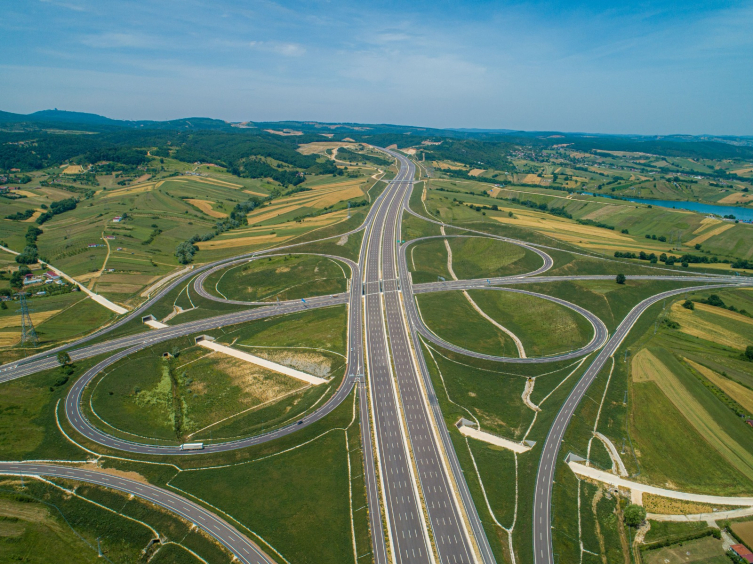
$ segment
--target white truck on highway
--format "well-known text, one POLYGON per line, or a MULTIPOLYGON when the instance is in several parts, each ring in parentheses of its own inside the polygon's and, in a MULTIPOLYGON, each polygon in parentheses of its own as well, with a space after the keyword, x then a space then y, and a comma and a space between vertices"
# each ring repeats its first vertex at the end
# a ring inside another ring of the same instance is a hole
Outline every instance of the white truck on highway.
POLYGON ((203 450, 204 446, 204 442, 196 442, 194 443, 185 443, 180 446, 180 450, 203 450))

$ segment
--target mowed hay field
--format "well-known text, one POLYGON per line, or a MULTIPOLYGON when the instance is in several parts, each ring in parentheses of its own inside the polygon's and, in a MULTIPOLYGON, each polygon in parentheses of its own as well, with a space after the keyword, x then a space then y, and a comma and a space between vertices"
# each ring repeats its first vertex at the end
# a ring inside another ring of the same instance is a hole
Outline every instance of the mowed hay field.
MULTIPOLYGON (((723 422, 709 412, 706 396, 699 396, 705 389, 696 378, 688 374, 679 361, 664 350, 643 348, 631 360, 631 372, 634 392, 646 390, 648 385, 655 388, 668 400, 674 411, 682 416, 684 423, 675 419, 670 426, 660 420, 673 414, 665 409, 661 419, 640 421, 640 430, 633 435, 638 437, 638 443, 653 442, 651 446, 668 458, 679 447, 690 450, 672 462, 678 464, 693 453, 694 462, 692 470, 680 465, 685 473, 696 472, 700 469, 706 470, 713 462, 707 453, 703 455, 704 445, 710 446, 732 468, 744 476, 749 482, 753 482, 753 437, 745 436, 745 445, 739 442, 740 435, 736 433, 735 439, 727 431, 723 422), (667 450, 671 436, 676 434, 683 436, 685 440, 676 442, 667 450), (694 434, 702 441, 695 446, 689 446, 696 442, 691 438, 694 434), (692 428, 696 433, 689 433, 688 427, 692 428)), ((644 409, 646 405, 639 405, 637 396, 634 400, 634 424, 638 423, 635 409, 644 409)), ((649 464, 643 464, 644 469, 651 473, 652 468, 649 464)), ((642 447, 637 447, 638 454, 644 451, 642 447)), ((722 469, 717 467, 715 473, 722 469)))
POLYGON ((753 546, 753 521, 746 521, 742 522, 731 523, 730 527, 735 534, 748 546, 753 546))
POLYGON ((753 413, 753 390, 710 369, 700 364, 689 359, 685 359, 685 362, 704 377, 751 413, 753 413))
POLYGON ((680 302, 675 302, 671 308, 671 318, 680 324, 680 331, 688 335, 742 351, 749 345, 753 344, 753 319, 721 308, 696 303, 694 311, 683 308, 680 302))
POLYGON ((249 214, 248 219, 249 225, 256 225, 275 219, 282 219, 291 212, 305 208, 313 210, 320 210, 326 207, 331 206, 341 201, 362 197, 365 195, 364 189, 367 183, 364 179, 350 179, 345 181, 331 184, 324 184, 313 187, 309 190, 273 201, 271 205, 265 206, 249 214))
POLYGON ((195 199, 188 199, 186 201, 200 209, 204 213, 212 217, 219 218, 223 218, 228 217, 228 214, 214 210, 212 207, 212 203, 211 201, 195 199))

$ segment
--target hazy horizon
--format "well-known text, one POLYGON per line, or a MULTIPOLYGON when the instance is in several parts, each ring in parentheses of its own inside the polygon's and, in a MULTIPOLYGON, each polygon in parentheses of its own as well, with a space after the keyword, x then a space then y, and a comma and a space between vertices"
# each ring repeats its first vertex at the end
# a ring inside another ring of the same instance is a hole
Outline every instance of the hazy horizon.
POLYGON ((343 2, 270 2, 240 3, 227 0, 207 5, 170 0, 156 4, 83 0, 33 0, 22 5, 8 5, 0 25, 0 63, 4 76, 0 108, 22 114, 49 108, 100 114, 114 119, 163 120, 200 116, 233 121, 308 121, 409 124, 419 127, 497 129, 655 135, 753 135, 753 33, 753 3, 740 1, 671 3, 667 1, 608 6, 598 2, 386 2, 362 7, 343 2))

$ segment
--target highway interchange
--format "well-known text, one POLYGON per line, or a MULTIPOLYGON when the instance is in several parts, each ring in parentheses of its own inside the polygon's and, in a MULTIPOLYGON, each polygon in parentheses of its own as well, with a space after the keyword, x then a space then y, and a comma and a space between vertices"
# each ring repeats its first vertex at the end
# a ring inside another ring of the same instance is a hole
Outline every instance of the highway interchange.
MULTIPOLYGON (((218 270, 305 244, 301 243, 211 263, 173 280, 144 304, 109 327, 76 342, 0 367, 0 383, 57 366, 56 351, 68 348, 74 361, 112 352, 75 382, 65 400, 65 416, 78 433, 108 448, 143 455, 186 456, 239 449, 269 441, 294 432, 326 416, 357 387, 360 404, 365 476, 374 559, 377 564, 425 562, 455 563, 495 561, 444 422, 423 355, 418 335, 456 352, 498 362, 548 362, 584 356, 601 349, 560 410, 543 445, 536 482, 533 522, 535 564, 553 564, 551 522, 551 490, 558 453, 564 432, 586 390, 640 316, 652 303, 690 290, 685 287, 648 298, 630 312, 610 339, 604 323, 585 309, 560 299, 533 293, 573 309, 590 321, 595 331, 591 342, 580 350, 550 357, 521 359, 483 355, 457 347, 436 336, 423 322, 413 294, 462 289, 484 289, 532 293, 506 285, 578 279, 609 279, 613 276, 542 277, 553 261, 538 245, 478 232, 471 236, 492 237, 525 247, 540 256, 543 266, 527 274, 500 278, 452 281, 413 285, 404 255, 408 246, 426 238, 400 244, 403 212, 419 215, 408 207, 415 171, 414 164, 399 153, 387 151, 399 162, 399 172, 372 206, 363 224, 347 234, 365 230, 358 263, 336 256, 322 255, 348 264, 351 274, 349 293, 275 304, 222 300, 203 289, 207 277, 218 270), (324 404, 306 416, 302 426, 292 422, 262 434, 228 442, 207 444, 202 451, 182 451, 176 446, 135 443, 111 436, 94 427, 81 412, 82 391, 103 369, 137 351, 176 338, 259 319, 344 304, 348 306, 348 353, 346 372, 338 389, 324 404), (204 297, 241 306, 258 306, 232 313, 86 345, 148 312, 151 306, 174 289, 193 280, 194 290, 204 297)), ((1 462, 0 474, 57 476, 85 481, 124 491, 161 505, 196 524, 223 544, 242 562, 275 562, 261 549, 212 512, 169 491, 97 472, 62 466, 1 462)), ((740 280, 715 276, 669 276, 631 278, 675 280, 721 287, 746 283, 740 280)))

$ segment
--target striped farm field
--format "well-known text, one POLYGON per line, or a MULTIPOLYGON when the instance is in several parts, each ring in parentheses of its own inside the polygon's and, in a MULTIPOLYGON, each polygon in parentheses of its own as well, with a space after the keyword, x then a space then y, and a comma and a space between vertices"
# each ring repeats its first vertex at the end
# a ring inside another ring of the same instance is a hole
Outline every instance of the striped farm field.
POLYGON ((697 432, 733 467, 750 480, 753 480, 753 453, 733 439, 720 424, 716 421, 695 396, 683 383, 677 375, 649 349, 643 348, 634 357, 631 364, 634 383, 651 382, 655 383, 667 398, 697 432))

